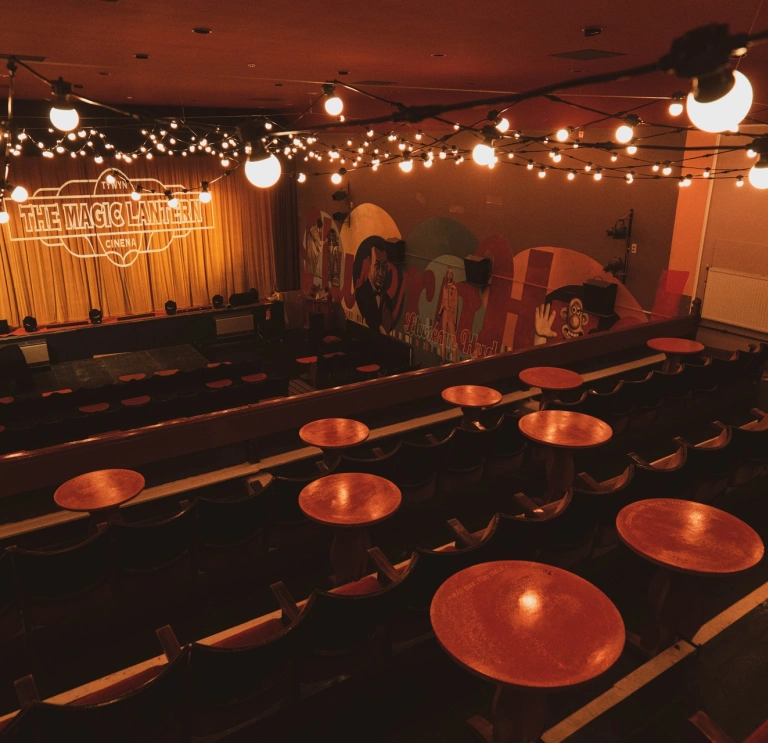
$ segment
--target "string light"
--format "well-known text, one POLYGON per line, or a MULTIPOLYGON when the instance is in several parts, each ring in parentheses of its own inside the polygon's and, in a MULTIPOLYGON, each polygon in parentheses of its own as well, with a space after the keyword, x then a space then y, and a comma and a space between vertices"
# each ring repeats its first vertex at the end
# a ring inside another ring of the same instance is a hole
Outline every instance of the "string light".
POLYGON ((487 138, 483 142, 476 145, 473 150, 473 160, 480 165, 487 165, 492 162, 495 155, 493 139, 487 138))
POLYGON ((584 169, 586 172, 590 172, 593 166, 594 165, 590 162, 589 162, 585 165, 584 169))
POLYGON ((529 160, 527 166, 526 166, 528 170, 532 170, 534 167, 534 162, 533 160, 529 160))
POLYGON ((576 175, 576 174, 574 170, 570 170, 567 175, 567 179, 572 181, 573 180, 575 179, 576 175))
POLYGON ((672 171, 672 169, 671 165, 668 161, 664 166, 662 171, 663 175, 667 176, 671 175, 672 171))
POLYGON ((9 222, 10 217, 5 209, 4 205, 0 204, 0 224, 5 224, 9 222))
POLYGON ((633 155, 637 153, 638 148, 634 145, 629 145, 626 149, 626 150, 629 155, 633 155))
POLYGON ((593 176, 594 180, 598 181, 602 179, 602 169, 598 167, 598 169, 597 167, 593 176))
POLYGON ((655 172, 658 172, 660 168, 660 164, 661 163, 657 162, 652 166, 652 170, 655 172))
POLYGON ((546 175, 546 169, 544 165, 540 166, 538 174, 539 178, 544 178, 546 175))
POLYGON ((137 201, 141 200, 141 194, 142 186, 139 184, 137 184, 134 189, 131 193, 130 196, 132 200, 137 201))
POLYGON ((325 109, 328 114, 332 116, 336 116, 340 115, 343 109, 343 101, 335 93, 335 85, 330 83, 326 84, 323 84, 322 89, 326 97, 324 104, 325 109))
POLYGON ((628 184, 631 184, 633 181, 635 176, 634 172, 631 172, 626 174, 625 179, 628 184))
POLYGON ((684 93, 680 92, 676 92, 672 97, 672 102, 670 103, 669 110, 670 115, 675 117, 680 115, 684 109, 683 101, 685 97, 684 93))
POLYGON ((739 175, 736 180, 736 186, 738 187, 742 187, 744 184, 743 180, 743 176, 739 175))
POLYGON ((61 77, 52 83, 53 102, 49 114, 50 120, 54 127, 64 132, 69 132, 77 127, 79 123, 79 115, 73 105, 69 102, 68 97, 71 92, 71 84, 65 81, 61 77))
POLYGON ((201 184, 201 190, 198 195, 199 201, 206 204, 211 202, 212 199, 212 195, 209 190, 209 182, 203 181, 201 184))
POLYGON ((297 182, 299 183, 303 183, 307 180, 306 176, 303 172, 299 172, 297 175, 297 182))
POLYGON ((616 142, 623 144, 629 143, 634 137, 634 131, 635 119, 628 117, 623 120, 625 122, 617 128, 614 137, 616 142))
POLYGON ((570 127, 558 129, 555 135, 556 139, 560 142, 564 142, 568 139, 573 129, 570 127))
POLYGON ((413 167, 413 163, 410 154, 406 152, 403 155, 403 159, 399 162, 399 166, 402 171, 407 173, 411 172, 413 167))
POLYGON ((688 94, 686 106, 689 118, 696 127, 707 132, 716 133, 735 129, 747 115, 752 105, 753 91, 749 80, 740 72, 727 68, 713 74, 695 79, 692 92, 688 94))
POLYGON ((758 160, 749 171, 748 176, 751 185, 758 189, 762 190, 768 188, 768 155, 761 153, 758 160))

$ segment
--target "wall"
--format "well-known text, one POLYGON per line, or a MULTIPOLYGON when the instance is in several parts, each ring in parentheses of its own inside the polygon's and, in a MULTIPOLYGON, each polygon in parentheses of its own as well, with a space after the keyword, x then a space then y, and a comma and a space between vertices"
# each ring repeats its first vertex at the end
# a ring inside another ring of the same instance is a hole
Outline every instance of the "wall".
MULTIPOLYGON (((467 160, 459 166, 449 160, 436 162, 429 170, 418 161, 410 174, 404 174, 397 166, 381 166, 376 173, 368 169, 358 172, 349 167, 348 179, 354 204, 374 203, 390 214, 405 238, 424 220, 438 216, 449 217, 464 226, 480 239, 497 233, 507 239, 515 254, 532 247, 548 245, 566 248, 586 254, 602 265, 618 255, 623 257, 624 243, 607 238, 605 231, 632 208, 636 211, 632 240, 638 243, 638 253, 631 257, 627 288, 645 310, 651 310, 662 270, 668 267, 679 187, 675 178, 652 181, 635 180, 630 186, 622 180, 605 177, 599 182, 580 176, 569 182, 563 172, 550 171, 543 180, 533 171, 501 162, 491 171, 467 160)), ((298 189, 300 221, 312 205, 331 214, 339 208, 329 197, 337 188, 324 176, 310 177, 298 189)), ((580 159, 610 165, 607 155, 582 149, 577 154, 580 159)), ((594 130, 589 134, 596 142, 610 139, 611 131, 594 130)), ((681 135, 658 138, 659 143, 683 144, 681 135)), ((536 162, 551 163, 548 157, 537 155, 536 162)), ((297 164, 298 171, 311 165, 297 164)), ((580 162, 573 162, 571 167, 581 166, 580 162)))

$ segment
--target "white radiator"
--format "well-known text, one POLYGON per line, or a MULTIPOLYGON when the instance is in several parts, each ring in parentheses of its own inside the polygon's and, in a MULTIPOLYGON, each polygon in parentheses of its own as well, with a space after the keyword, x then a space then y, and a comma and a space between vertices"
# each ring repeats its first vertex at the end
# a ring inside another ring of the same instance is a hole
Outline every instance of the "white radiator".
POLYGON ((252 312, 248 312, 247 314, 218 316, 215 318, 217 338, 218 337, 240 333, 252 332, 254 329, 254 317, 252 312))
POLYGON ((50 362, 46 340, 40 340, 40 341, 28 343, 23 345, 20 344, 20 348, 24 356, 28 366, 48 365, 50 362))
POLYGON ((720 268, 708 268, 702 311, 702 318, 742 328, 768 333, 768 276, 751 274, 720 268))

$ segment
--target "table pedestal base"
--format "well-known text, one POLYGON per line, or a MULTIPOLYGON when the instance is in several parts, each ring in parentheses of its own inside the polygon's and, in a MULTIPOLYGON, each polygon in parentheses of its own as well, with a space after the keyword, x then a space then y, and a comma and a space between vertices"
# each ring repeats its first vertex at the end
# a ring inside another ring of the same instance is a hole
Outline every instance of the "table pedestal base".
POLYGON ((553 402, 557 399, 559 393, 555 390, 548 390, 542 389, 540 400, 540 410, 545 404, 553 402))
POLYGON ((479 417, 482 409, 474 408, 470 408, 462 407, 461 410, 463 415, 461 423, 461 428, 471 430, 476 428, 475 424, 479 422, 479 417))
POLYGON ((559 448, 549 447, 547 454, 547 462, 546 469, 548 485, 544 503, 549 503, 563 498, 573 486, 575 475, 575 468, 573 454, 571 450, 559 448))
POLYGON ((645 655, 654 656, 671 645, 680 637, 690 642, 703 623, 703 597, 705 588, 702 584, 705 578, 675 572, 659 567, 651 581, 648 594, 654 613, 654 624, 639 636, 634 635, 629 638, 645 655))
POLYGON ((680 354, 665 352, 666 359, 662 367, 662 372, 667 373, 675 373, 681 367, 681 356, 680 354))
POLYGON ((95 535, 98 530, 98 524, 103 523, 117 523, 121 524, 125 523, 119 507, 114 507, 97 511, 90 514, 89 525, 88 529, 89 535, 95 535))
POLYGON ((535 743, 545 729, 546 715, 546 692, 538 689, 514 689, 498 686, 493 701, 491 722, 480 716, 471 717, 467 722, 479 739, 489 743, 535 743))
POLYGON ((358 527, 336 529, 330 553, 330 561, 335 573, 336 585, 341 585, 358 580, 366 574, 369 556, 367 551, 371 546, 370 536, 365 528, 358 527))

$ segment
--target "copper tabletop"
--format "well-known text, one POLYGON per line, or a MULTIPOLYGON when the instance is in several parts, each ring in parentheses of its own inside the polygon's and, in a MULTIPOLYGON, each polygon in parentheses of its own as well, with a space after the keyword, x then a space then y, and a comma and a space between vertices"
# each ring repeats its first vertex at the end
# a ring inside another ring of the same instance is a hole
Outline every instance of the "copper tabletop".
POLYGON ((714 507, 689 501, 673 499, 647 499, 628 505, 619 512, 616 523, 619 536, 628 547, 646 559, 658 565, 680 572, 699 575, 727 574, 743 571, 757 564, 763 557, 764 547, 759 535, 748 525, 734 516, 714 507))
POLYGON ((532 387, 538 387, 544 390, 566 390, 575 389, 581 386, 584 381, 581 375, 571 371, 557 367, 551 367, 543 366, 541 367, 533 367, 523 370, 519 375, 520 380, 525 384, 532 387))
POLYGON ((253 374, 246 375, 241 377, 241 380, 247 383, 257 383, 262 381, 266 379, 267 375, 264 373, 257 373, 253 374))
POLYGON ((176 374, 180 371, 174 368, 174 369, 159 370, 155 372, 155 376, 168 377, 176 374))
POLYGON ((61 508, 72 511, 84 511, 91 512, 116 507, 131 500, 143 491, 145 484, 144 478, 139 472, 123 469, 106 469, 86 473, 70 480, 61 485, 54 494, 54 500, 61 508))
POLYGON ((473 385, 460 385, 447 388, 442 391, 442 398, 447 402, 465 408, 481 408, 493 406, 499 403, 502 399, 502 394, 491 388, 473 385))
POLYGON ((596 447, 608 442, 612 436, 612 429, 608 424, 597 418, 577 412, 554 410, 546 410, 527 414, 519 420, 519 429, 525 436, 537 443, 558 448, 575 449, 596 447))
POLYGON ((231 386, 233 382, 229 379, 222 379, 211 381, 206 383, 206 386, 211 389, 219 389, 231 386))
POLYGON ((136 407, 148 404, 152 399, 147 395, 140 396, 121 400, 121 405, 129 407, 136 407))
POLYGON ((457 663, 482 678, 511 687, 550 689, 567 687, 587 681, 603 673, 620 657, 625 641, 625 630, 621 616, 611 601, 595 586, 570 572, 543 564, 524 561, 502 561, 479 564, 456 573, 438 589, 431 604, 430 617, 438 642, 457 663))
POLYGON ((361 443, 369 437, 369 430, 367 426, 357 421, 341 418, 329 418, 314 421, 303 426, 299 431, 299 436, 304 443, 324 449, 338 449, 353 446, 361 443))
POLYGON ((79 407, 79 411, 86 413, 96 413, 106 411, 110 407, 109 403, 105 402, 96 403, 79 407))
POLYGON ((136 381, 142 380, 146 378, 146 374, 142 373, 136 373, 132 374, 127 374, 119 376, 119 380, 123 382, 136 381))
POLYGON ((687 355, 700 353, 705 349, 704 345, 698 342, 680 338, 664 337, 651 339, 647 343, 648 347, 659 352, 683 355, 687 355))
POLYGON ((401 493, 397 486, 388 480, 377 476, 363 473, 344 473, 328 475, 313 481, 302 490, 299 497, 299 506, 308 518, 320 523, 340 527, 362 527, 374 524, 387 518, 397 511, 401 502, 401 493))

